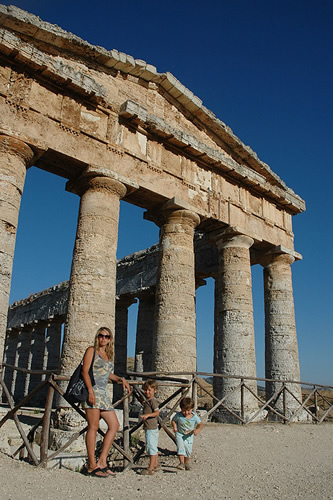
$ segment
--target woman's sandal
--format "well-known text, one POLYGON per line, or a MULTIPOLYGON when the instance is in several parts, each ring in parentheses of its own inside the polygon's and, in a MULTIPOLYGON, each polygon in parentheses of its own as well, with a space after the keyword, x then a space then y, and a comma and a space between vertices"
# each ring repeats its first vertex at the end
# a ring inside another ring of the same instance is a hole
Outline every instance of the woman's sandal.
POLYGON ((108 474, 108 476, 113 477, 117 476, 116 475, 109 466, 104 467, 106 468, 100 469, 104 472, 108 474))
POLYGON ((109 474, 105 475, 105 471, 104 469, 96 468, 91 471, 92 472, 87 471, 87 475, 89 476, 101 478, 106 478, 110 475, 109 474), (102 473, 103 475, 99 474, 102 473))

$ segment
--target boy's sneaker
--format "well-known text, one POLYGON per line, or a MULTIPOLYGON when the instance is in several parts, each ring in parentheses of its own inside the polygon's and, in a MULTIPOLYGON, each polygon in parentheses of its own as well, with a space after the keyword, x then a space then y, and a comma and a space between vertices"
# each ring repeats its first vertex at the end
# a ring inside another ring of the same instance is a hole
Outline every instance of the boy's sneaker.
POLYGON ((185 464, 185 470, 188 471, 192 470, 192 468, 189 464, 185 464))
POLYGON ((181 470, 185 470, 185 465, 181 463, 176 467, 176 469, 181 470))
POLYGON ((155 473, 155 471, 151 469, 143 469, 142 471, 141 469, 140 475, 154 475, 155 473))

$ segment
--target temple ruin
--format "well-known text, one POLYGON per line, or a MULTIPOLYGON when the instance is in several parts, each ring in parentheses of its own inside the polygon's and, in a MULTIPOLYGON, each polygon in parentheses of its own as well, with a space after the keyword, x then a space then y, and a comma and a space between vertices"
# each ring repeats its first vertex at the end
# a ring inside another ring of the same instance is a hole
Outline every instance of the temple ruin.
MULTIPOLYGON (((294 250, 292 216, 305 210, 305 203, 222 122, 170 73, 158 73, 154 66, 120 52, 96 47, 65 31, 17 8, 0 6, 0 204, 1 208, 0 269, 0 339, 5 361, 27 367, 55 369, 60 365, 62 373, 68 375, 78 363, 99 326, 107 325, 116 331, 116 365, 118 372, 125 372, 127 351, 127 309, 135 300, 139 301, 136 352, 142 356, 142 369, 160 372, 196 371, 195 289, 206 276, 215 278, 214 372, 256 377, 251 276, 251 265, 261 265, 264 273, 266 379, 300 380, 299 363, 292 288, 291 264, 302 256, 294 250), (67 179, 66 189, 81 198, 70 281, 8 307, 16 230, 26 171, 32 165, 67 179), (159 245, 116 262, 119 204, 121 199, 145 209, 145 218, 160 226, 159 245), (62 325, 65 330, 60 354, 62 325)), ((13 378, 9 385, 18 399, 35 382, 27 377, 23 384, 13 378)), ((229 391, 233 382, 220 379, 213 387, 219 398, 229 391)), ((248 392, 245 404, 247 412, 257 411, 257 402, 248 392)), ((266 398, 276 390, 273 383, 266 386, 266 398)), ((235 399, 234 412, 239 404, 235 399)))

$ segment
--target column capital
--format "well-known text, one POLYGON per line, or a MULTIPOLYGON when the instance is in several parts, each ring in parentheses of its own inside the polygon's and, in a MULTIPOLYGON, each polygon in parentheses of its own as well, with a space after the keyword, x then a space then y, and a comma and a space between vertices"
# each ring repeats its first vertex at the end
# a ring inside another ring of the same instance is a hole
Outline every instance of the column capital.
POLYGON ((144 218, 153 222, 160 227, 169 222, 178 222, 180 223, 185 222, 190 225, 194 228, 200 224, 200 217, 186 201, 182 200, 177 197, 174 197, 161 206, 154 210, 150 210, 144 213, 144 218))
POLYGON ((248 249, 254 244, 254 239, 249 236, 233 230, 229 227, 227 230, 223 229, 223 230, 214 231, 208 235, 210 240, 215 244, 219 251, 223 250, 225 248, 243 248, 248 249))
POLYGON ((66 185, 66 190, 75 194, 82 196, 85 192, 89 190, 100 191, 107 191, 113 194, 118 195, 119 199, 123 198, 127 194, 127 189, 125 185, 119 181, 111 177, 104 176, 99 174, 95 176, 86 176, 84 174, 77 179, 73 181, 68 181, 66 185))
POLYGON ((22 159, 26 165, 27 169, 31 166, 34 159, 35 153, 27 144, 20 140, 16 138, 9 136, 4 135, 0 135, 0 153, 10 154, 15 155, 22 159))
POLYGON ((176 208, 165 208, 163 212, 164 218, 164 222, 167 223, 171 222, 189 225, 194 228, 200 223, 200 219, 199 215, 192 211, 186 209, 176 208))
POLYGON ((271 250, 262 254, 258 254, 256 257, 256 261, 264 267, 266 267, 273 263, 282 263, 291 265, 295 261, 302 259, 302 255, 294 251, 280 245, 275 247, 271 250))

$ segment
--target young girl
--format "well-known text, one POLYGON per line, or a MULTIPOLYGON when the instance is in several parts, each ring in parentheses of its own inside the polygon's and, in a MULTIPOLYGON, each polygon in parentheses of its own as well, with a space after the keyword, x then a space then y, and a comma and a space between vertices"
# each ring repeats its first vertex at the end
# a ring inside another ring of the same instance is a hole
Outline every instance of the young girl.
POLYGON ((126 389, 130 392, 130 387, 127 381, 123 378, 113 374, 113 365, 112 361, 114 352, 114 342, 113 335, 110 329, 106 327, 100 327, 95 335, 94 346, 88 347, 84 355, 82 371, 82 376, 88 390, 88 399, 87 403, 83 403, 88 424, 88 429, 86 435, 86 443, 88 455, 88 474, 97 477, 105 478, 115 474, 112 472, 107 463, 107 457, 111 448, 114 439, 119 427, 119 423, 110 399, 107 393, 107 387, 108 379, 117 382, 122 382, 123 390, 126 389), (100 417, 102 417, 108 425, 108 429, 104 437, 102 449, 100 456, 97 463, 95 457, 96 434, 98 430, 100 417), (92 362, 95 353, 93 370, 95 385, 93 386, 88 372, 92 362))

